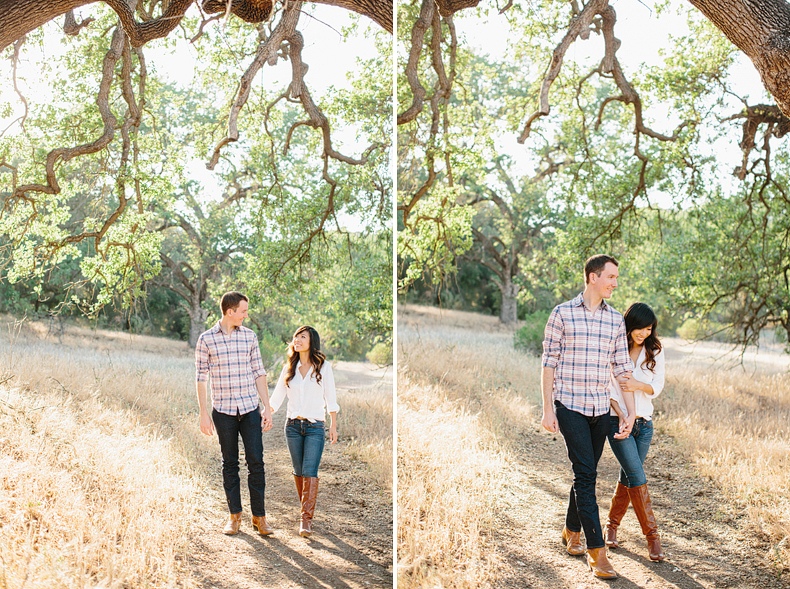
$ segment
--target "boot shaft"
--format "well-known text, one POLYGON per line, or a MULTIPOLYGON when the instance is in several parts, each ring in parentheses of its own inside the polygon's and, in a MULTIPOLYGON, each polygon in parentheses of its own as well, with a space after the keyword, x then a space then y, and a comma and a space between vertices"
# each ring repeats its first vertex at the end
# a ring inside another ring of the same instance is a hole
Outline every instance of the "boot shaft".
POLYGON ((656 520, 652 508, 652 504, 646 485, 628 489, 632 505, 642 528, 642 532, 646 536, 649 553, 649 558, 654 561, 662 561, 665 557, 660 542, 656 520))
POLYGON ((630 488, 628 490, 629 497, 635 513, 642 529, 643 534, 647 537, 658 537, 656 520, 652 508, 652 503, 647 488, 647 484, 636 487, 630 488))
POLYGON ((618 482, 615 492, 612 498, 607 525, 615 529, 619 524, 627 511, 630 501, 629 490, 626 486, 619 482, 618 482))
POLYGON ((302 504, 302 518, 307 514, 311 520, 314 511, 317 497, 318 479, 317 477, 303 477, 302 504))
POLYGON ((294 475, 295 484, 296 486, 300 504, 300 506, 302 502, 303 488, 303 484, 304 478, 300 476, 294 475))

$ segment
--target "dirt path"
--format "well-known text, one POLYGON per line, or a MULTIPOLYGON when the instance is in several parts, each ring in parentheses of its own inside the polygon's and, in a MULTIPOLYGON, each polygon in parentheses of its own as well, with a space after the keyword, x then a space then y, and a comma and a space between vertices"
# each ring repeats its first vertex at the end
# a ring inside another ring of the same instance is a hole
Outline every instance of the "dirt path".
MULTIPOLYGON (((497 587, 527 587, 539 589, 614 587, 626 588, 739 589, 790 589, 790 572, 784 571, 783 576, 764 559, 770 545, 748 524, 742 509, 727 501, 713 482, 699 476, 682 456, 681 450, 671 437, 657 429, 646 463, 646 474, 667 560, 662 563, 651 562, 647 557, 646 545, 635 515, 630 507, 618 531, 622 547, 609 550, 610 560, 621 577, 614 581, 597 580, 588 571, 585 558, 569 556, 559 541, 572 475, 562 436, 549 434, 538 425, 526 429, 515 445, 518 463, 514 464, 498 520, 498 533, 492 538, 501 557, 500 572, 497 587)), ((605 523, 611 495, 617 480, 619 466, 607 443, 599 468, 597 492, 601 521, 605 523)), ((701 349, 667 337, 668 354, 677 362, 702 362, 701 349)), ((721 359, 724 347, 710 347, 710 358, 721 359)), ((786 356, 778 356, 780 362, 787 362, 786 356)))
MULTIPOLYGON (((762 558, 768 545, 749 530, 745 519, 734 506, 726 502, 711 482, 700 479, 682 459, 673 441, 664 434, 655 436, 647 463, 648 482, 667 560, 662 563, 652 563, 647 557, 645 542, 633 511, 629 509, 617 536, 624 542, 621 548, 609 551, 610 559, 621 578, 609 582, 592 578, 583 558, 569 556, 559 541, 571 479, 570 469, 562 438, 531 429, 524 432, 519 444, 518 462, 514 464, 498 518, 498 531, 492 539, 501 557, 497 587, 527 587, 544 589, 601 587, 710 589, 719 588, 758 589, 787 589, 790 583, 780 578, 762 558)), ((598 492, 601 520, 605 522, 609 498, 616 482, 618 466, 608 444, 599 467, 598 492)))
MULTIPOLYGON (((733 504, 711 480, 701 476, 685 458, 681 446, 657 425, 645 469, 667 561, 653 564, 647 557, 646 544, 633 510, 629 509, 617 533, 623 546, 609 551, 610 560, 621 577, 611 582, 592 577, 584 558, 569 556, 560 541, 572 475, 562 436, 544 431, 536 419, 524 420, 517 438, 499 439, 514 458, 504 476, 507 481, 497 503, 495 525, 487 538, 495 572, 493 586, 499 589, 521 588, 542 589, 592 589, 604 587, 658 589, 790 589, 790 570, 779 571, 770 564, 770 544, 748 520, 744 507, 733 504)), ((399 309, 399 333, 414 330, 398 344, 404 346, 423 337, 461 347, 466 338, 493 351, 497 333, 508 345, 513 335, 492 318, 425 307, 410 306, 399 309)), ((686 365, 705 370, 725 368, 743 360, 746 377, 756 370, 787 371, 790 360, 777 346, 758 355, 751 349, 742 357, 722 344, 690 344, 675 338, 663 338, 668 355, 676 369, 686 365)), ((599 467, 597 493, 601 519, 604 524, 620 467, 607 443, 599 467)), ((435 382, 435 374, 426 380, 435 382)))
MULTIPOLYGON (((275 529, 273 536, 261 537, 250 526, 249 500, 246 491, 246 469, 241 459, 242 498, 245 509, 241 532, 232 538, 220 533, 227 514, 222 485, 219 449, 217 445, 215 474, 209 494, 211 498, 195 525, 190 566, 199 588, 206 589, 244 589, 300 587, 354 589, 358 588, 391 587, 393 566, 392 505, 388 498, 389 490, 374 485, 363 475, 364 465, 351 459, 343 450, 342 429, 339 443, 325 448, 319 473, 320 483, 312 536, 309 540, 298 536, 299 507, 283 430, 286 411, 280 410, 274 415, 274 428, 264 434, 264 459, 266 463, 266 503, 267 519, 275 529)), ((334 371, 339 382, 338 392, 371 383, 379 377, 367 374, 352 364, 341 363, 334 371)))

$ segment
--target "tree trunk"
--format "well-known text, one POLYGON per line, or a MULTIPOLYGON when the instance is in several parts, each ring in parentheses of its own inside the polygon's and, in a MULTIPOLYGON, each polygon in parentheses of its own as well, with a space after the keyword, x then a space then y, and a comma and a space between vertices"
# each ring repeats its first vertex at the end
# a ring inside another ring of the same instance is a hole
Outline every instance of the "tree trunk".
POLYGON ((0 51, 33 30, 77 7, 92 3, 96 0, 2 0, 0 4, 0 51))
POLYGON ((790 116, 790 6, 786 0, 689 0, 691 4, 701 11, 727 38, 750 58, 760 75, 764 86, 770 92, 785 115, 790 116))
POLYGON ((517 322, 517 295, 520 290, 520 286, 512 282, 512 278, 506 275, 500 287, 502 302, 501 300, 500 321, 505 324, 511 324, 517 322))
POLYGON ((317 3, 325 4, 335 6, 349 10, 365 16, 371 19, 388 32, 393 34, 393 0, 313 0, 317 3))
POLYGON ((194 349, 201 333, 206 330, 206 320, 208 316, 208 311, 202 308, 201 302, 197 297, 193 297, 190 301, 188 312, 190 319, 190 326, 189 339, 188 341, 190 348, 194 349))
MULTIPOLYGON (((0 0, 0 51, 28 33, 78 7, 96 2, 98 0, 0 0)), ((181 20, 167 15, 149 22, 138 23, 134 20, 132 11, 123 10, 124 6, 118 2, 104 2, 120 10, 126 32, 129 36, 133 46, 139 46, 152 38, 157 38, 167 35, 181 20)), ((315 0, 321 3, 335 6, 359 13, 370 18, 389 32, 393 32, 393 0, 315 0)), ((186 9, 179 4, 175 11, 181 13, 186 9)), ((244 2, 233 2, 240 5, 239 10, 243 8, 244 2)))

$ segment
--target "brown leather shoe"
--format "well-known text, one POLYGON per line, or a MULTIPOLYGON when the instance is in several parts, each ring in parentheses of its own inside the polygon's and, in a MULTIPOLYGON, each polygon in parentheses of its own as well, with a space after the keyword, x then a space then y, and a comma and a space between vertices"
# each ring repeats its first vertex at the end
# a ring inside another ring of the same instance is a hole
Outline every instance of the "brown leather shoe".
POLYGON ((304 477, 303 481, 302 504, 300 530, 300 536, 305 537, 309 537, 312 532, 312 521, 317 497, 318 477, 304 477))
POLYGON ((642 529, 643 533, 646 537, 648 546, 649 558, 654 561, 663 561, 665 558, 660 542, 660 538, 657 529, 657 523, 652 508, 652 503, 647 488, 647 484, 641 486, 628 489, 630 499, 642 529))
POLYGON ((590 549, 587 550, 587 563, 594 576, 604 579, 614 579, 618 576, 608 559, 605 546, 600 548, 590 549))
POLYGON ((614 548, 618 548, 619 544, 616 538, 616 532, 619 525, 628 508, 630 501, 627 487, 618 482, 614 496, 612 498, 611 505, 605 529, 605 545, 614 548))
POLYGON ((264 536, 268 535, 273 534, 274 530, 266 521, 265 516, 252 516, 252 523, 253 529, 257 530, 259 534, 264 536))
POLYGON ((584 554, 585 550, 581 543, 580 538, 581 532, 571 532, 564 526, 562 534, 562 543, 567 546, 567 552, 572 555, 576 556, 584 554))
POLYGON ((235 535, 239 532, 241 521, 241 512, 229 515, 229 518, 222 532, 226 535, 235 535))
POLYGON ((302 500, 303 488, 303 477, 294 474, 294 478, 296 486, 299 499, 301 505, 302 500))

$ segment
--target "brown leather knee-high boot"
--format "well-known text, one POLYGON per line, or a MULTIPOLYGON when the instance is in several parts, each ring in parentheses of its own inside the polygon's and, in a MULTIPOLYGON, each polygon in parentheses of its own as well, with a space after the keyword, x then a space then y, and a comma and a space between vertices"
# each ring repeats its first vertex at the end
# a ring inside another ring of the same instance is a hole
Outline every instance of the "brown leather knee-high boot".
POLYGON ((627 511, 630 500, 628 490, 626 486, 618 482, 612 500, 605 531, 605 544, 613 548, 620 547, 616 537, 616 531, 623 517, 627 511))
POLYGON ((317 497, 318 477, 303 477, 302 507, 301 516, 300 535, 304 537, 309 537, 312 532, 312 521, 317 497))
POLYGON ((661 546, 656 521, 653 513, 651 500, 647 488, 647 484, 640 486, 628 489, 630 500, 640 524, 644 535, 646 535, 649 552, 649 558, 654 561, 660 561, 666 559, 661 546))
POLYGON ((294 474, 294 478, 296 486, 300 504, 300 507, 302 502, 303 488, 303 477, 294 474))

